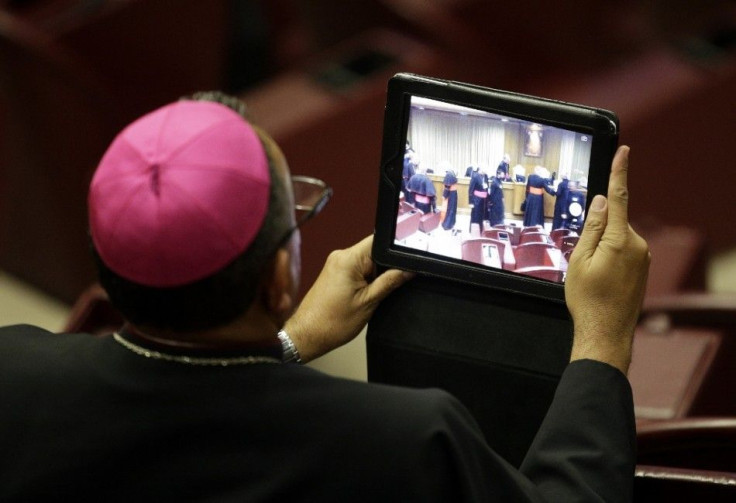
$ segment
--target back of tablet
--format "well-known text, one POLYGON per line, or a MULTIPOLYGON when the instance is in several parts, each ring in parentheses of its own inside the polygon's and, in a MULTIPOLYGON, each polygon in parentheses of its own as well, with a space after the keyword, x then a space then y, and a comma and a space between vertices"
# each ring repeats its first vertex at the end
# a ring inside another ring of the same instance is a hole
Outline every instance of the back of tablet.
POLYGON ((423 388, 436 387, 444 389, 454 395, 468 408, 479 424, 490 446, 513 465, 519 466, 550 404, 560 376, 569 360, 572 337, 572 325, 565 307, 556 303, 522 297, 512 297, 484 288, 438 279, 418 276, 393 294, 381 304, 368 325, 367 339, 368 377, 369 381, 423 388))

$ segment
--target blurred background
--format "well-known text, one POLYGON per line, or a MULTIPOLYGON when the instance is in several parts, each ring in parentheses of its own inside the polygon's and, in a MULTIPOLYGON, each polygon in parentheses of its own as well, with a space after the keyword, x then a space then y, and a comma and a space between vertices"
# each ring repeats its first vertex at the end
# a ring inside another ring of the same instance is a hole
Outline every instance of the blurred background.
POLYGON ((621 117, 621 142, 632 146, 630 217, 636 229, 648 238, 654 254, 648 296, 652 298, 681 293, 736 292, 736 226, 732 217, 736 172, 736 153, 729 150, 736 133, 736 2, 723 0, 665 0, 494 2, 481 0, 0 0, 0 323, 31 322, 59 331, 66 326, 73 305, 95 279, 87 242, 85 189, 96 163, 115 134, 135 117, 196 90, 223 89, 245 99, 252 117, 280 142, 294 173, 321 177, 336 190, 330 205, 303 231, 304 285, 310 285, 330 250, 350 245, 372 232, 377 192, 385 86, 392 73, 407 71, 612 109, 621 117))

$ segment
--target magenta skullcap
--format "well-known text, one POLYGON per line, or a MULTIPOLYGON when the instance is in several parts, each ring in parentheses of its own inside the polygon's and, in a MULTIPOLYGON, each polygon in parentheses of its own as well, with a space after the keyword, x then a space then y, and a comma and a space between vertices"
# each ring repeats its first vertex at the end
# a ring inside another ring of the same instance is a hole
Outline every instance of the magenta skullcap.
POLYGON ((266 153, 255 131, 239 114, 221 104, 203 101, 180 101, 151 112, 130 125, 117 136, 103 157, 92 180, 88 198, 90 227, 93 243, 101 259, 112 271, 133 282, 152 287, 174 287, 200 280, 220 270, 248 248, 261 227, 268 208, 270 180, 266 153))

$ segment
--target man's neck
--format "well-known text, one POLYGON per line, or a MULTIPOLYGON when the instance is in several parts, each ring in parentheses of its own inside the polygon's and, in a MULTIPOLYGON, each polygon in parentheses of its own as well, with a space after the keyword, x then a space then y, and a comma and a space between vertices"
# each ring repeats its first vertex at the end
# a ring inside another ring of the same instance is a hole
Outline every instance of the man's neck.
POLYGON ((164 329, 143 325, 128 324, 131 331, 137 334, 142 338, 161 345, 170 346, 185 349, 235 349, 254 345, 268 344, 274 341, 277 333, 283 323, 268 316, 264 313, 249 311, 242 316, 225 325, 204 330, 184 331, 164 329))

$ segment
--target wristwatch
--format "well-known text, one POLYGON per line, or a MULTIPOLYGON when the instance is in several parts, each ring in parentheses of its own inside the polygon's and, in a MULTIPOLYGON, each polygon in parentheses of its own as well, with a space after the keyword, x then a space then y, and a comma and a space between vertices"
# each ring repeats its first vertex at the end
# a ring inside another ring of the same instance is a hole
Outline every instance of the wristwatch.
POLYGON ((278 332, 277 336, 280 341, 282 345, 282 363, 294 363, 301 364, 302 362, 297 349, 291 338, 289 336, 283 328, 278 332))

